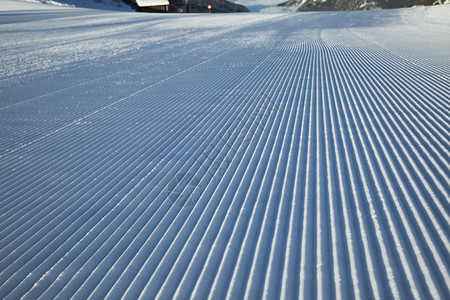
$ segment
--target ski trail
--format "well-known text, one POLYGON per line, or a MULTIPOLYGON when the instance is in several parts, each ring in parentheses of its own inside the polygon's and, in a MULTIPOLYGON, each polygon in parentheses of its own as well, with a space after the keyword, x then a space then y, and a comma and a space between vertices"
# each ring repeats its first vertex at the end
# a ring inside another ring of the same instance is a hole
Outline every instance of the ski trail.
POLYGON ((282 299, 411 299, 420 298, 447 299, 450 295, 450 268, 447 257, 450 250, 450 165, 449 72, 445 29, 449 7, 402 10, 288 14, 171 15, 133 14, 81 14, 48 22, 46 15, 34 22, 4 23, 5 38, 0 45, 10 59, 30 55, 15 69, 4 63, 0 78, 3 88, 13 83, 10 90, 2 90, 0 127, 4 150, 0 157, 0 295, 1 299, 42 299, 65 298, 88 299, 134 298, 147 299, 233 299, 237 298, 282 299), (38 65, 56 49, 61 60, 38 65), (60 38, 59 33, 74 30, 74 35, 60 38))

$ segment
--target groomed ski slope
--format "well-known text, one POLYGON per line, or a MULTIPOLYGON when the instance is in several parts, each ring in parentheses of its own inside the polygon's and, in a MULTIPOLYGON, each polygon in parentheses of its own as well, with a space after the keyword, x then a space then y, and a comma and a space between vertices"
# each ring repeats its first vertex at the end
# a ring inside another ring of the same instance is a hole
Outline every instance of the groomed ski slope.
POLYGON ((50 6, 16 1, 0 0, 0 36, 0 299, 100 299, 104 298, 181 299, 280 299, 450 299, 450 6, 364 12, 269 14, 194 15, 135 14, 50 6))

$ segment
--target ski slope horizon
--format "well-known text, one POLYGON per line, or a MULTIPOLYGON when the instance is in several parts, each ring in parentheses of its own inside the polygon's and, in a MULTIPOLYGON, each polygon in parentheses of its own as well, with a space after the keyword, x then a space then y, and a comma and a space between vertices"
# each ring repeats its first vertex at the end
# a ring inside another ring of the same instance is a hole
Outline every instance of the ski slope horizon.
POLYGON ((141 14, 45 5, 22 1, 0 0, 0 299, 116 299, 226 299, 450 299, 450 34, 450 6, 373 11, 257 14, 141 14))

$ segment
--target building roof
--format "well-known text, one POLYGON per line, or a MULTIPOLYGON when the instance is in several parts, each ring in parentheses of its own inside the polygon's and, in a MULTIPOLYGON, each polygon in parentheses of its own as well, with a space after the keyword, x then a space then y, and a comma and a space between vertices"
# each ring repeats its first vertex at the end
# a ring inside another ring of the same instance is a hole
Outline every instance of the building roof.
POLYGON ((169 5, 169 1, 167 0, 136 0, 136 4, 140 7, 149 7, 154 6, 169 5))

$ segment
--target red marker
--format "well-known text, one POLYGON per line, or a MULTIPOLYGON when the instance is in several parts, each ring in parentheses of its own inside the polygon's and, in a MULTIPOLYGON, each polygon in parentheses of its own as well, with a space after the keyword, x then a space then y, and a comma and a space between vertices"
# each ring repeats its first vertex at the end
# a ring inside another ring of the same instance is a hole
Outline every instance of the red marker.
POLYGON ((209 13, 211 13, 211 9, 212 7, 209 3, 208 6, 209 13))

